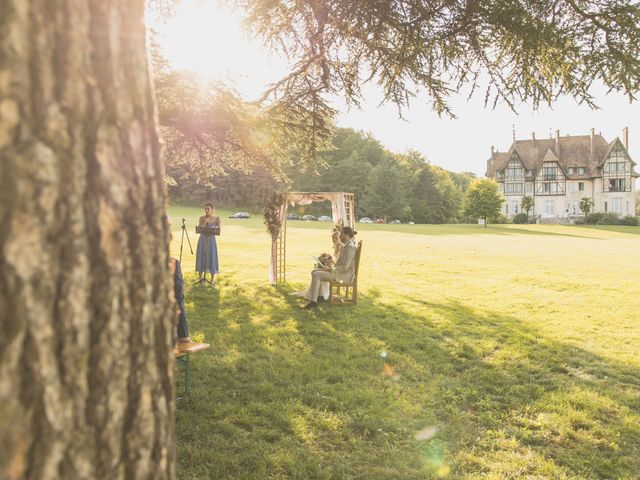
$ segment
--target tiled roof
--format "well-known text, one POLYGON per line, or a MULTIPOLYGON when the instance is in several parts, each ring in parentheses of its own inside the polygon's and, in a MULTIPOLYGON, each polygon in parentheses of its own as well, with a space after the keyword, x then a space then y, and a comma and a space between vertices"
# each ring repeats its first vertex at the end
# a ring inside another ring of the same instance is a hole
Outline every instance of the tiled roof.
MULTIPOLYGON (((559 164, 566 175, 569 167, 574 167, 576 173, 579 167, 584 167, 585 174, 572 174, 570 178, 588 178, 601 176, 601 167, 608 156, 611 149, 616 142, 622 144, 618 138, 609 143, 599 134, 593 136, 593 152, 591 143, 592 135, 569 136, 547 139, 516 140, 506 153, 493 152, 492 156, 487 162, 487 177, 495 177, 495 173, 504 169, 515 151, 527 170, 532 170, 534 174, 542 167, 543 159, 549 160, 549 152, 558 159, 559 164)), ((632 165, 636 163, 631 161, 632 165)))

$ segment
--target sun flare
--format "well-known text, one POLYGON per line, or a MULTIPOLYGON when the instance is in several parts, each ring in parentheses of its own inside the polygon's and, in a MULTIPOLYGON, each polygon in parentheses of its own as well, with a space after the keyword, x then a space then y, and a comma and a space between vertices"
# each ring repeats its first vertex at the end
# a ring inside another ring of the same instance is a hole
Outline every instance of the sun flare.
POLYGON ((182 2, 176 13, 161 30, 161 40, 165 57, 173 68, 192 71, 198 74, 205 80, 220 80, 232 85, 247 96, 258 96, 266 84, 279 77, 278 70, 280 66, 274 64, 274 56, 269 54, 263 46, 251 39, 243 27, 241 14, 221 5, 216 1, 200 1, 191 0, 182 2))

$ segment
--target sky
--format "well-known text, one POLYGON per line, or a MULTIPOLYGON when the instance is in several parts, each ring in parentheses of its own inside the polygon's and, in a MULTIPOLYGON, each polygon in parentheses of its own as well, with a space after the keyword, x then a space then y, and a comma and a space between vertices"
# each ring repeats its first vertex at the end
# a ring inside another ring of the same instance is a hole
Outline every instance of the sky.
MULTIPOLYGON (((431 110, 429 96, 420 95, 413 99, 408 110, 403 111, 404 120, 399 118, 397 107, 392 104, 380 104, 382 96, 376 85, 363 86, 364 100, 360 109, 354 108, 348 110, 343 100, 337 97, 331 98, 333 105, 339 112, 336 125, 369 132, 391 151, 400 153, 412 149, 419 151, 433 164, 455 172, 467 171, 483 177, 491 146, 502 152, 510 147, 515 132, 515 139, 529 139, 534 131, 537 138, 548 138, 559 129, 561 135, 589 135, 592 127, 608 141, 622 136, 623 127, 629 127, 629 152, 633 160, 640 164, 640 103, 630 104, 626 97, 618 93, 607 94, 603 86, 592 90, 600 110, 593 110, 569 97, 559 99, 551 108, 544 106, 533 112, 531 105, 517 105, 517 114, 504 105, 498 105, 495 109, 485 108, 482 92, 467 100, 467 90, 451 98, 450 104, 457 118, 440 117, 431 110)), ((160 32, 166 57, 175 68, 195 71, 207 79, 219 79, 229 83, 247 100, 256 99, 268 84, 277 80, 286 74, 288 65, 284 59, 266 50, 257 39, 251 39, 242 26, 242 14, 222 7, 215 0, 183 0, 172 19, 162 25, 154 24, 160 32)))

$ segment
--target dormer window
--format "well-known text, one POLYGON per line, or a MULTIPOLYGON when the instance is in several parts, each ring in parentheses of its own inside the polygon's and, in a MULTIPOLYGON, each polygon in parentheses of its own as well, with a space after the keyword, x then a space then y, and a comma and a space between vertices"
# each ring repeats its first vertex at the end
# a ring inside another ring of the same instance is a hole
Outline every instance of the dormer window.
POLYGON ((568 174, 573 175, 575 172, 575 168, 573 167, 569 167, 568 170, 568 174))
POLYGON ((578 167, 578 173, 580 174, 584 174, 585 172, 585 168, 583 167, 578 167))
POLYGON ((511 157, 513 158, 509 161, 505 170, 505 176, 508 178, 520 178, 524 176, 524 169, 522 163, 515 157, 511 157))

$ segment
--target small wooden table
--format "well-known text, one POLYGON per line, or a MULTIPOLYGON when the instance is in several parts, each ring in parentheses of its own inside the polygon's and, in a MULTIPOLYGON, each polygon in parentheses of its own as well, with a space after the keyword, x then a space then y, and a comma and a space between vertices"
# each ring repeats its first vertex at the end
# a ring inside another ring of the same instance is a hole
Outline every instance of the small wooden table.
POLYGON ((173 351, 177 364, 183 367, 185 373, 184 382, 184 387, 185 399, 189 399, 190 381, 190 363, 189 359, 191 354, 196 352, 205 350, 210 348, 210 344, 195 342, 190 342, 186 343, 179 343, 174 347, 173 351))

